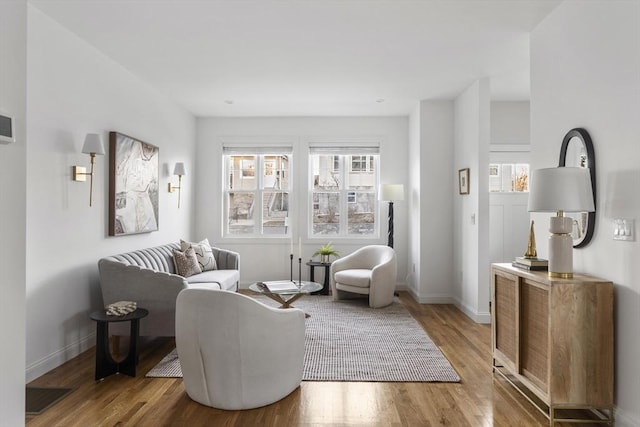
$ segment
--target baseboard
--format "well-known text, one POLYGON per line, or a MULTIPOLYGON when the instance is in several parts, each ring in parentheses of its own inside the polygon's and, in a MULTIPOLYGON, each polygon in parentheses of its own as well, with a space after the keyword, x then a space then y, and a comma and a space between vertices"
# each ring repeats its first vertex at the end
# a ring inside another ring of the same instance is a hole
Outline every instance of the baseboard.
POLYGON ((491 324, 491 316, 490 312, 478 312, 473 309, 469 305, 463 304, 461 300, 455 298, 454 303, 456 307, 471 319, 475 322, 481 324, 491 324))
POLYGON ((632 417, 632 415, 620 410, 617 408, 614 410, 615 424, 618 427, 633 427, 640 426, 640 419, 632 417))
POLYGON ((26 384, 37 378, 45 374, 55 368, 59 366, 95 345, 96 337, 96 333, 92 332, 87 336, 76 342, 72 343, 61 349, 41 359, 26 367, 26 384))

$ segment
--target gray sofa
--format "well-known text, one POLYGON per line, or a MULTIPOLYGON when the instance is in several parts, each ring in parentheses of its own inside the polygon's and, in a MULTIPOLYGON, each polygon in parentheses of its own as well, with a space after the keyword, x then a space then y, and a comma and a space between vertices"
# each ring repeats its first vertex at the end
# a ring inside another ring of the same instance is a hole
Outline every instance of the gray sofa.
MULTIPOLYGON (((149 310, 149 315, 140 321, 140 336, 175 336, 175 316, 176 298, 180 291, 187 288, 205 288, 237 291, 239 280, 239 253, 212 247, 218 269, 204 272, 186 278, 176 274, 173 258, 173 249, 181 250, 179 243, 172 243, 161 246, 133 251, 100 259, 98 263, 104 306, 119 301, 135 301, 139 307, 149 310)), ((128 322, 118 323, 110 325, 110 333, 118 335, 128 335, 128 322)))

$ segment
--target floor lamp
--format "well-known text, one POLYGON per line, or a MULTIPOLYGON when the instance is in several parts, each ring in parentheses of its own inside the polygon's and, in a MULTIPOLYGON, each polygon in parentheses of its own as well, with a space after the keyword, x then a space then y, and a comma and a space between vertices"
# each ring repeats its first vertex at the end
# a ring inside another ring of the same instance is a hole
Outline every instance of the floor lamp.
POLYGON ((531 175, 531 180, 528 207, 528 212, 556 212, 558 215, 550 217, 550 229, 548 263, 548 273, 550 277, 567 278, 573 278, 573 239, 571 235, 573 224, 573 218, 564 216, 564 212, 593 212, 595 208, 590 176, 588 168, 568 167, 558 167, 534 170, 531 175))
POLYGON ((400 201, 404 200, 404 186, 401 184, 383 184, 381 188, 380 197, 380 201, 388 201, 389 205, 388 222, 388 246, 393 248, 394 244, 394 212, 393 207, 394 201, 400 201))

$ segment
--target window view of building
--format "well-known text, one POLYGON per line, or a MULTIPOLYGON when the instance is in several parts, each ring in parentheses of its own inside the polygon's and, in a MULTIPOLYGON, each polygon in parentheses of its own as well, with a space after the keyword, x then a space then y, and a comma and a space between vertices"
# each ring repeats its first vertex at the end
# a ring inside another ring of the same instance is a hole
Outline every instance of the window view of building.
POLYGON ((235 154, 224 156, 225 170, 225 234, 235 236, 288 235, 289 200, 290 184, 290 164, 291 156, 287 154, 235 154))
POLYGON ((503 164, 495 163, 489 164, 489 188, 490 192, 529 192, 529 164, 511 164, 507 163, 503 164))
POLYGON ((311 217, 311 235, 316 236, 325 235, 374 237, 378 234, 377 217, 378 155, 330 154, 316 154, 312 152, 310 157, 311 191, 310 205, 311 217))

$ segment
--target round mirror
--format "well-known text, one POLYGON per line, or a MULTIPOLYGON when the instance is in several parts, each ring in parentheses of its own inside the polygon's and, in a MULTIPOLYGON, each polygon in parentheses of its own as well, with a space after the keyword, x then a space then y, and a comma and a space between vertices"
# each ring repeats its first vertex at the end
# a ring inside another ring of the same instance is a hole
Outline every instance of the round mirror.
MULTIPOLYGON (((580 167, 589 168, 594 201, 594 205, 596 201, 596 179, 595 156, 592 141, 587 131, 581 128, 576 128, 569 131, 565 136, 562 143, 559 162, 559 166, 576 167, 580 167)), ((591 239, 593 235, 595 224, 595 212, 565 212, 565 216, 573 218, 573 226, 572 235, 574 248, 579 248, 587 245, 591 239)))

